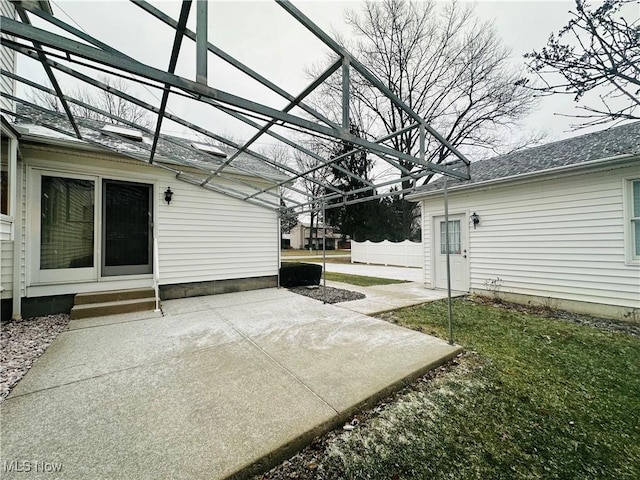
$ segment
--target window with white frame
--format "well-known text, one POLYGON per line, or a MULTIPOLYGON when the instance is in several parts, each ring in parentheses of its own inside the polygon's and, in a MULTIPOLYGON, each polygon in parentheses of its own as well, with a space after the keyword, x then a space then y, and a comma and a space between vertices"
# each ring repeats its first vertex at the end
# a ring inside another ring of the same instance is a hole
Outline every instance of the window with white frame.
POLYGON ((0 147, 0 220, 4 223, 11 222, 11 218, 14 214, 15 206, 16 160, 17 139, 2 127, 0 147))
POLYGON ((630 232, 630 236, 631 243, 629 248, 630 252, 630 260, 640 260, 640 179, 634 179, 629 182, 630 201, 629 210, 630 232))
POLYGON ((10 214, 9 206, 10 196, 9 192, 10 178, 10 171, 11 167, 10 163, 10 139, 3 135, 1 139, 0 152, 0 214, 6 215, 10 214))
MULTIPOLYGON (((459 255, 461 252, 461 224, 460 220, 449 220, 449 254, 459 255)), ((444 221, 440 223, 440 253, 444 256, 446 253, 446 243, 447 239, 446 232, 446 225, 444 221)))

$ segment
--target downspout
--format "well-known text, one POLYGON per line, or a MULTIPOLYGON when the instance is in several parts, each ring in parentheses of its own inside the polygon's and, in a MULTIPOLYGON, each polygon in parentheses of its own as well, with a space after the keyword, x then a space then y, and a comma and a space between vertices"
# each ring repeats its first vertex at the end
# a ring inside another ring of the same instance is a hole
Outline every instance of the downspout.
MULTIPOLYGON (((281 245, 282 233, 281 226, 281 213, 278 209, 277 214, 277 220, 276 224, 277 228, 277 288, 281 288, 280 279, 281 257, 281 245)), ((304 229, 303 230, 304 233, 304 229)))
MULTIPOLYGON (((22 262, 21 251, 23 224, 25 221, 22 217, 22 202, 18 205, 17 199, 22 197, 24 181, 23 177, 25 175, 23 162, 20 162, 21 171, 18 176, 17 141, 16 139, 9 153, 13 158, 16 172, 13 193, 14 197, 10 199, 14 215, 14 219, 12 227, 13 245, 13 284, 12 319, 17 320, 21 320, 21 272, 22 262)), ((12 158, 9 159, 11 165, 12 158)))
POLYGON ((155 303, 155 312, 161 312, 160 308, 159 287, 160 274, 159 271, 159 257, 158 246, 157 235, 154 235, 153 244, 153 249, 154 271, 154 279, 155 303))

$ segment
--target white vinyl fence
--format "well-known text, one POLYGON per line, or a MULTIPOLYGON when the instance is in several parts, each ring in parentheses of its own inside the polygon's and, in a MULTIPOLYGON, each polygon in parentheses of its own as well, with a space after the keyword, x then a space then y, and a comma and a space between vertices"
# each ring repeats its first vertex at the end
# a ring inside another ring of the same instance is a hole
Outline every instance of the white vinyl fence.
POLYGON ((408 240, 396 243, 385 240, 381 242, 370 242, 372 241, 359 242, 351 241, 351 258, 352 262, 372 264, 402 266, 407 267, 422 267, 422 256, 423 254, 422 243, 418 242, 412 242, 408 240))

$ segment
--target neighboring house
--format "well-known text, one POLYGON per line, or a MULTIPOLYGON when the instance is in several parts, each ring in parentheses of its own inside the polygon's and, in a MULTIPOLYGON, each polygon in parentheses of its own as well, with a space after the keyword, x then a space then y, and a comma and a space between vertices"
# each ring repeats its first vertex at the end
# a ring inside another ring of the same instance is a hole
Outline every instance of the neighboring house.
POLYGON ((276 211, 229 196, 224 192, 251 193, 242 179, 267 187, 286 178, 251 155, 242 154, 215 181, 210 190, 199 185, 212 169, 232 153, 233 149, 192 144, 187 140, 161 136, 154 165, 147 164, 150 138, 138 131, 93 121, 78 119, 84 142, 36 124, 56 125, 70 129, 66 120, 60 114, 19 110, 19 117, 30 123, 11 123, 3 117, 2 140, 3 183, 2 188, 2 283, 3 315, 26 316, 70 310, 75 293, 153 287, 157 279, 162 299, 277 286, 279 231, 276 211), (187 167, 175 160, 189 161, 187 167), (108 151, 103 145, 122 152, 108 151), (170 199, 165 195, 170 188, 172 195, 170 199))
MULTIPOLYGON (((452 289, 484 293, 494 292, 515 301, 536 303, 607 316, 636 316, 640 314, 640 121, 482 161, 471 163, 471 181, 448 180, 449 229, 452 289)), ((429 288, 446 288, 446 262, 443 182, 441 178, 408 198, 421 202, 425 285, 429 288)))
POLYGON ((309 222, 299 222, 290 230, 290 247, 294 249, 313 249, 318 250, 323 248, 323 240, 326 234, 326 249, 331 250, 336 248, 342 235, 332 227, 327 225, 325 230, 323 223, 314 226, 313 233, 309 222))
POLYGON ((281 249, 289 249, 291 248, 290 239, 290 234, 288 233, 283 233, 281 237, 281 249))

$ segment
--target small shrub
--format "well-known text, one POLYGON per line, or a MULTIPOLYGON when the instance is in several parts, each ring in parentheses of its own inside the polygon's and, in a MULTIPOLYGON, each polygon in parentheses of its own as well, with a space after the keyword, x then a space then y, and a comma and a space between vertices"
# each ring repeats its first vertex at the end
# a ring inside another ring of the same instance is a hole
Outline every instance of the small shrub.
POLYGON ((494 302, 501 303, 502 300, 500 296, 500 292, 502 285, 503 280, 499 276, 494 279, 487 279, 484 283, 485 287, 490 293, 494 302))
POLYGON ((322 266, 320 265, 304 263, 282 262, 280 269, 280 285, 284 287, 290 287, 314 285, 319 285, 322 272, 322 266))

